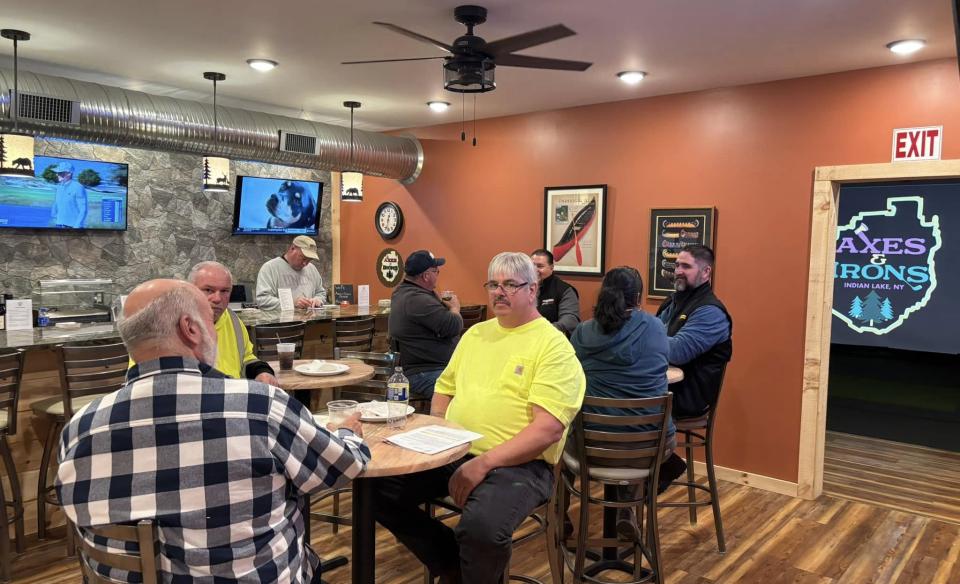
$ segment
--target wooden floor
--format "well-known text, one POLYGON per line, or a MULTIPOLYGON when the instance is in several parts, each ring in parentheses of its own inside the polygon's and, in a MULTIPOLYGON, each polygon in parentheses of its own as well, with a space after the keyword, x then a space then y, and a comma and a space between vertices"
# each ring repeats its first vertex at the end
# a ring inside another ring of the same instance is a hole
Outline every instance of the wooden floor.
MULTIPOLYGON (((664 561, 668 584, 748 583, 753 584, 870 584, 954 584, 960 582, 960 525, 869 504, 827 496, 810 502, 722 481, 721 496, 728 548, 726 555, 717 554, 711 514, 701 514, 699 524, 690 526, 684 509, 663 509, 660 513, 664 561)), ((80 583, 76 561, 64 557, 62 539, 32 546, 30 551, 14 563, 14 582, 21 584, 80 583)), ((378 583, 415 584, 423 581, 419 563, 384 530, 378 530, 378 583)), ((534 540, 514 550, 514 571, 550 581, 543 539, 534 540)), ((344 527, 336 537, 325 526, 319 526, 314 537, 315 548, 326 556, 341 553, 349 555, 350 529, 344 527)), ((329 584, 348 584, 351 578, 349 565, 324 575, 329 584)), ((675 488, 663 500, 678 500, 684 493, 675 488)))
POLYGON ((835 432, 827 432, 825 452, 824 492, 831 495, 934 518, 951 523, 960 524, 960 453, 835 432))

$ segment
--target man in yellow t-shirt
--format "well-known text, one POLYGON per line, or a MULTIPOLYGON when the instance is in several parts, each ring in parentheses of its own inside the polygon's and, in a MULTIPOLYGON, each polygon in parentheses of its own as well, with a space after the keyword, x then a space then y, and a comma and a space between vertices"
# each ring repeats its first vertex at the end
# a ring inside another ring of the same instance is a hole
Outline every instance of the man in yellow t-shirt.
POLYGON ((277 387, 281 387, 270 366, 257 358, 245 326, 235 314, 228 309, 229 299, 233 284, 232 274, 226 266, 214 261, 206 261, 196 264, 191 270, 187 279, 205 295, 213 311, 217 340, 217 358, 214 368, 231 377, 241 379, 252 379, 277 387))
POLYGON ((529 514, 550 497, 553 486, 553 466, 559 459, 568 428, 580 408, 585 392, 585 377, 571 345, 537 310, 537 271, 527 254, 504 252, 491 260, 486 287, 496 319, 473 325, 461 339, 449 363, 436 383, 431 414, 444 417, 484 436, 472 444, 468 457, 435 470, 377 480, 375 512, 378 521, 386 527, 444 582, 497 583, 510 560, 512 533, 529 514), (458 525, 453 529, 428 516, 419 506, 424 501, 449 495, 463 511, 458 525))

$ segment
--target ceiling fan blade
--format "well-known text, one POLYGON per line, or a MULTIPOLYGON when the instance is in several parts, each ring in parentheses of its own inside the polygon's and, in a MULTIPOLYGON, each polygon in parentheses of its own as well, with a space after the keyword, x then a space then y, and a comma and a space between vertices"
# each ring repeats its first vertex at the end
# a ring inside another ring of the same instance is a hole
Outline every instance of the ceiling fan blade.
POLYGON ((341 62, 341 64, 358 64, 381 63, 392 62, 415 61, 423 60, 446 59, 451 58, 444 56, 437 56, 433 57, 413 58, 390 59, 355 61, 341 62))
POLYGON ((432 45, 449 53, 453 53, 452 47, 445 43, 406 29, 390 23, 373 21, 373 23, 403 35, 432 45))
POLYGON ((484 51, 497 56, 510 53, 575 35, 576 33, 562 24, 559 24, 497 40, 486 44, 484 51))
POLYGON ((506 66, 557 70, 584 71, 590 67, 593 63, 577 61, 510 54, 498 55, 495 60, 496 66, 506 66))

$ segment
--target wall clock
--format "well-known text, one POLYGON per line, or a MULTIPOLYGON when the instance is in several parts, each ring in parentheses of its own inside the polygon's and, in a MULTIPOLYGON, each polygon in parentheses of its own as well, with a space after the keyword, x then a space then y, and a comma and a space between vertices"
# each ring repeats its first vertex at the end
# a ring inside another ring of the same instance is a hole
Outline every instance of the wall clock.
POLYGON ((403 225, 403 215, 399 206, 393 202, 389 201, 381 204, 377 209, 375 215, 375 225, 378 232, 384 240, 388 240, 396 238, 401 232, 403 225))

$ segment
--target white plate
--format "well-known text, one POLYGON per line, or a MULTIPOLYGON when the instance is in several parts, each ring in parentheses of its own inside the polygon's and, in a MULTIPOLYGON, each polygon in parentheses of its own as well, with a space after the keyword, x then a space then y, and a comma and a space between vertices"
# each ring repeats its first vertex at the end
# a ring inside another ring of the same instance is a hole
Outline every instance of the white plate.
POLYGON ((349 365, 322 361, 313 361, 313 362, 296 365, 293 369, 301 374, 309 376, 329 376, 338 375, 346 372, 350 369, 349 365))
MULTIPOLYGON (((375 401, 373 402, 367 402, 359 404, 361 412, 361 421, 366 422, 385 422, 390 420, 386 411, 387 403, 375 401)), ((407 417, 415 412, 415 408, 408 404, 406 415, 407 417)))

